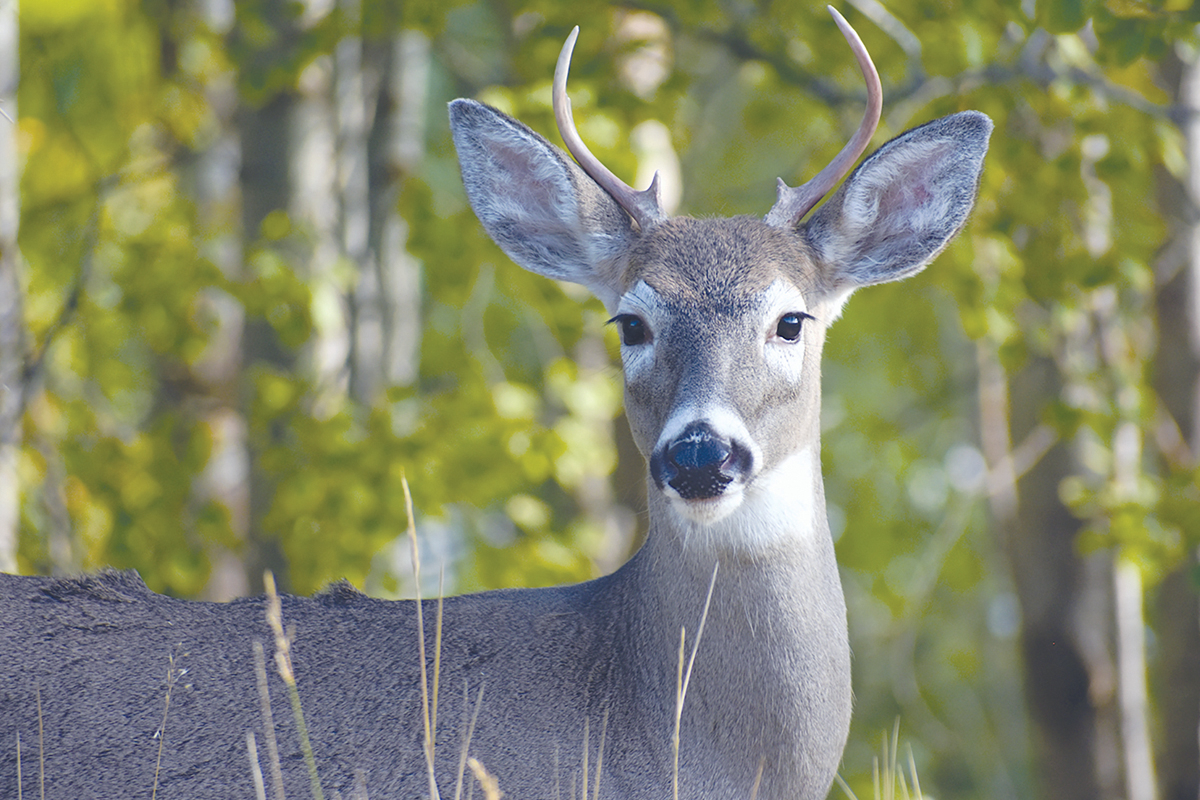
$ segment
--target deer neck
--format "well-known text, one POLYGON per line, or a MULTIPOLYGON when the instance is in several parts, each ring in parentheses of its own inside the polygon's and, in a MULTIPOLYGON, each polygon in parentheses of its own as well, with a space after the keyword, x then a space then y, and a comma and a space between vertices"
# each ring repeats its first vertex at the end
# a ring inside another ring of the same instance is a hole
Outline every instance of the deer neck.
POLYGON ((698 629, 710 584, 714 585, 698 659, 711 649, 713 658, 726 651, 715 640, 740 641, 751 647, 732 654, 743 662, 748 655, 763 664, 782 642, 811 647, 805 637, 816 631, 846 633, 844 602, 826 513, 816 440, 798 450, 774 474, 760 476, 737 511, 717 523, 701 525, 682 518, 652 485, 649 492, 650 530, 645 545, 635 558, 641 591, 654 599, 655 635, 663 638, 676 653, 681 625, 692 635, 698 629))
POLYGON ((722 765, 732 790, 752 785, 758 763, 768 764, 763 783, 790 794, 799 786, 827 786, 833 775, 811 775, 812 763, 836 763, 845 741, 850 715, 850 671, 845 604, 825 511, 817 439, 791 457, 797 460, 781 476, 795 481, 794 485, 762 487, 773 495, 774 506, 753 492, 728 521, 702 530, 675 514, 661 494, 650 487, 650 530, 646 543, 629 565, 631 579, 639 584, 632 634, 642 662, 655 665, 640 676, 649 703, 673 711, 682 630, 686 630, 684 665, 696 646, 695 662, 684 700, 681 726, 681 759, 722 765), (755 546, 722 544, 721 536, 746 535, 737 525, 776 526, 755 532, 755 546), (699 630, 711 581, 713 589, 702 634, 699 630))

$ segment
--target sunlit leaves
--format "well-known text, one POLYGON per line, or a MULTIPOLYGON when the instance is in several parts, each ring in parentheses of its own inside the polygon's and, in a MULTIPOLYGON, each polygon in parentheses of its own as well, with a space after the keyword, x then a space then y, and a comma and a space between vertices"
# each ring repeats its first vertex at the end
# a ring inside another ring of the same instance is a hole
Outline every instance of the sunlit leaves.
MULTIPOLYGON (((65 488, 66 510, 84 525, 80 565, 93 569, 104 565, 138 569, 157 590, 187 595, 199 592, 209 576, 205 542, 225 529, 218 508, 192 502, 192 478, 203 466, 209 455, 207 431, 173 415, 163 415, 144 431, 126 438, 96 432, 62 444, 60 453, 65 471, 71 476, 65 488)), ((84 409, 68 409, 69 415, 90 416, 84 409)))

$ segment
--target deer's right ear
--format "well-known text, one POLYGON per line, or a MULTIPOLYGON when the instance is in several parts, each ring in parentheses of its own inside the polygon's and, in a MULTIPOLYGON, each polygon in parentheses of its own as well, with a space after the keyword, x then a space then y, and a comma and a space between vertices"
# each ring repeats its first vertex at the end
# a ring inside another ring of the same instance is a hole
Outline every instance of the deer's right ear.
POLYGON ((636 237, 630 218, 619 205, 561 151, 520 122, 488 106, 471 100, 459 99, 449 103, 450 124, 468 200, 486 231, 513 261, 536 274, 585 285, 609 307, 614 307, 619 290, 616 284, 617 263, 636 237))

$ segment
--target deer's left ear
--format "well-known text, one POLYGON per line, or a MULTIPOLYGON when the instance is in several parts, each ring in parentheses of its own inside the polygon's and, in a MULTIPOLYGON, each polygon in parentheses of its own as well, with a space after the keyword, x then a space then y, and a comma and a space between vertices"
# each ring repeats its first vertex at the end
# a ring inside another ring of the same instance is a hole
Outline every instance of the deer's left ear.
POLYGON ((835 193, 798 229, 817 254, 831 291, 842 293, 861 286, 904 279, 924 268, 963 226, 974 204, 984 157, 993 125, 990 119, 979 112, 965 111, 937 120, 903 133, 869 156, 835 193))

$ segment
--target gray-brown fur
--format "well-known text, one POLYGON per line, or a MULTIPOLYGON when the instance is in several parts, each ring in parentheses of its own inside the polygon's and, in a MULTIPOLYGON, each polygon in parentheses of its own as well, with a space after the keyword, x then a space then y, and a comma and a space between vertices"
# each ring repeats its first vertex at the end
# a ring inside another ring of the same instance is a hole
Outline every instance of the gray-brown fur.
POLYGON ((633 247, 620 279, 621 291, 627 291, 639 280, 644 280, 661 292, 685 303, 713 300, 735 303, 739 296, 762 291, 781 274, 805 291, 818 293, 832 288, 820 286, 821 276, 813 270, 814 259, 811 249, 803 238, 767 225, 760 219, 744 216, 731 218, 695 219, 685 217, 670 219, 646 234, 633 247))

